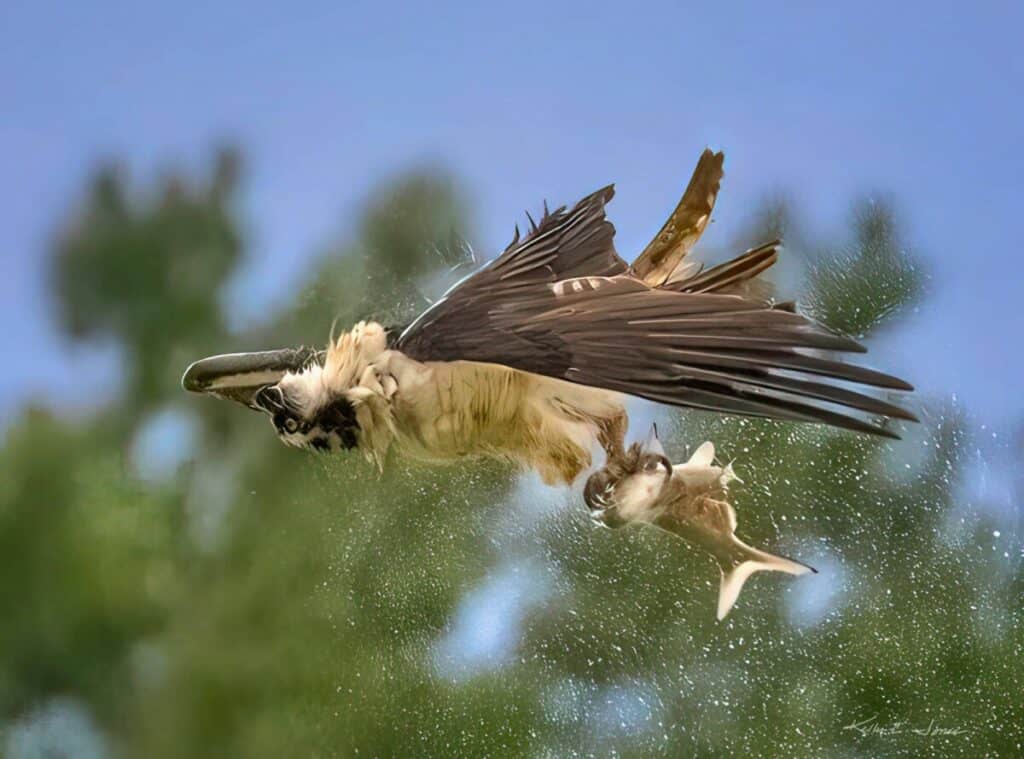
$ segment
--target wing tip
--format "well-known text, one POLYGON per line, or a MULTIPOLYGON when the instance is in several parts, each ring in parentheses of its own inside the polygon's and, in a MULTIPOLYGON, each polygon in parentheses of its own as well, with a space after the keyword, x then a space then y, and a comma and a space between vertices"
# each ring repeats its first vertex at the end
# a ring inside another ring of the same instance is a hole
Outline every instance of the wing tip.
POLYGON ((600 199, 602 205, 611 201, 614 197, 616 192, 614 183, 611 183, 597 190, 593 195, 600 199))
POLYGON ((319 351, 303 346, 299 347, 256 352, 219 354, 200 359, 188 365, 181 379, 181 385, 186 391, 199 393, 208 392, 213 388, 218 386, 218 382, 225 377, 251 378, 255 382, 262 382, 270 375, 301 370, 319 355, 319 351))
POLYGON ((187 367, 181 378, 181 386, 185 391, 199 393, 203 392, 206 386, 200 379, 201 371, 199 365, 201 360, 192 363, 187 367))
POLYGON ((720 169, 724 164, 725 155, 723 150, 716 150, 709 145, 706 145, 700 157, 699 162, 706 161, 715 161, 720 169))
POLYGON ((894 376, 889 375, 893 383, 891 389, 900 391, 909 392, 915 391, 915 386, 906 381, 894 376))
POLYGON ((881 437, 884 437, 893 440, 902 440, 901 435, 894 431, 886 427, 875 425, 871 425, 872 428, 871 433, 881 437))

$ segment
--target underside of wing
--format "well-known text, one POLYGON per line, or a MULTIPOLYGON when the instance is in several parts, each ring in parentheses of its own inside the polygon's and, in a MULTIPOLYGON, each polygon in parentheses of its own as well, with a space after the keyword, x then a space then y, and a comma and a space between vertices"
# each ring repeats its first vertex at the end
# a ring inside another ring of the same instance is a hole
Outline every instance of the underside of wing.
POLYGON ((629 277, 588 278, 526 288, 501 299, 466 299, 435 322, 431 342, 413 341, 398 347, 417 360, 468 360, 492 363, 670 404, 741 415, 820 423, 893 437, 894 433, 865 416, 869 415, 914 420, 913 415, 895 404, 827 381, 838 380, 896 390, 913 389, 897 378, 825 357, 822 351, 861 352, 865 349, 850 339, 827 332, 799 314, 732 295, 678 292, 650 288, 629 277))
POLYGON ((312 348, 300 347, 267 351, 218 355, 205 358, 195 362, 188 367, 182 379, 182 386, 190 392, 205 393, 241 403, 252 408, 256 408, 254 398, 261 388, 277 382, 288 372, 300 371, 313 363, 322 361, 322 353, 312 348))

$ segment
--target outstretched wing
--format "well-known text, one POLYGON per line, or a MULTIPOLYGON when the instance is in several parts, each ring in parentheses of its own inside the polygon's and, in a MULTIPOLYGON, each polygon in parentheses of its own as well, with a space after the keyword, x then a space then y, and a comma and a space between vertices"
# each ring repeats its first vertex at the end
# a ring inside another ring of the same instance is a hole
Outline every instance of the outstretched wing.
POLYGON ((584 199, 570 211, 558 210, 526 239, 453 288, 400 335, 393 347, 420 361, 473 361, 490 363, 678 405, 743 415, 826 423, 855 430, 893 436, 891 432, 850 411, 914 420, 908 411, 880 399, 813 379, 817 376, 906 391, 912 388, 899 379, 813 354, 807 350, 864 351, 856 342, 827 332, 799 314, 734 295, 652 288, 630 276, 616 273, 618 259, 612 246, 613 228, 604 218, 604 204, 612 195, 610 186, 584 199), (603 260, 611 275, 557 276, 603 260))
POLYGON ((182 387, 190 392, 205 393, 241 403, 256 410, 255 397, 259 390, 266 386, 277 382, 288 372, 298 372, 315 362, 323 362, 322 352, 303 346, 293 348, 247 353, 237 353, 212 356, 196 361, 188 367, 182 378, 182 387))

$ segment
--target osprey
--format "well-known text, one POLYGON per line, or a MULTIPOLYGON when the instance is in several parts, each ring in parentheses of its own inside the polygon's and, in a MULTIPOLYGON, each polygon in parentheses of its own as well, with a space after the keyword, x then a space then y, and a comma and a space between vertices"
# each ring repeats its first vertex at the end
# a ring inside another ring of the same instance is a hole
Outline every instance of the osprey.
POLYGON ((632 395, 676 406, 802 422, 822 422, 851 430, 896 437, 870 416, 915 420, 912 414, 892 403, 815 378, 828 378, 893 390, 912 390, 903 380, 827 357, 822 351, 864 352, 856 341, 829 332, 795 311, 792 303, 773 303, 758 295, 752 280, 777 260, 779 240, 762 245, 707 271, 686 257, 710 220, 723 172, 724 154, 705 150, 674 213, 631 266, 617 254, 604 207, 615 194, 612 185, 597 191, 571 207, 548 211, 522 240, 518 232, 503 253, 455 285, 408 326, 394 330, 372 321, 360 322, 319 351, 303 348, 215 356, 193 363, 183 375, 183 388, 237 401, 267 414, 283 443, 321 452, 357 448, 380 467, 392 446, 420 460, 439 461, 481 455, 503 458, 537 470, 546 483, 570 483, 591 464, 591 450, 598 442, 610 456, 621 454, 627 422, 622 396, 632 395))

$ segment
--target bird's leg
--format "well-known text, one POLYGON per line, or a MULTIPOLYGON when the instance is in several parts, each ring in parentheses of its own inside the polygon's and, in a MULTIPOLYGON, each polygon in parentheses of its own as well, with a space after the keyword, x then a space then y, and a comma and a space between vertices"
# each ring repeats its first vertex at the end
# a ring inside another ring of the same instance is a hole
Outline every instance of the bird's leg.
POLYGON ((597 439, 604 450, 609 461, 617 461, 622 459, 625 454, 624 440, 628 424, 628 418, 624 410, 613 417, 600 419, 597 423, 597 439))

